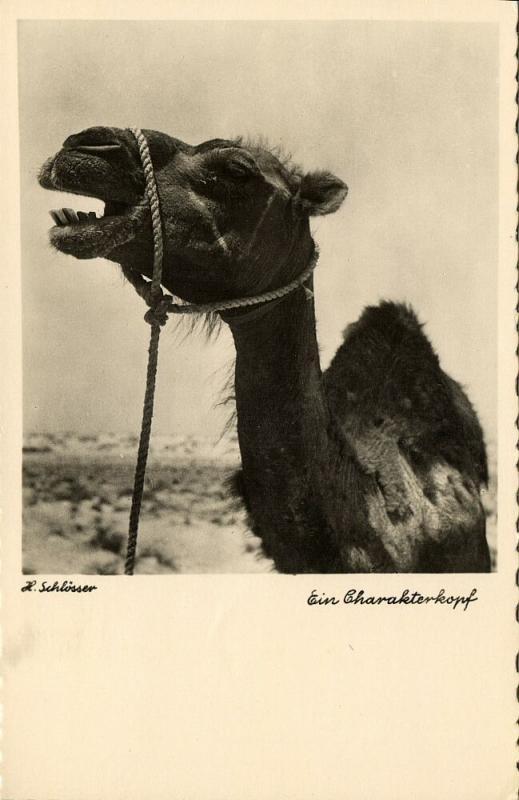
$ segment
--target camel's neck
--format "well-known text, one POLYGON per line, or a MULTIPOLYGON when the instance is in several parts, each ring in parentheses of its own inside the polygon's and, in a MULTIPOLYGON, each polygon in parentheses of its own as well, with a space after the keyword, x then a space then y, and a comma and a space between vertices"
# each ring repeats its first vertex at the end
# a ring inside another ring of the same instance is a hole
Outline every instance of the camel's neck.
POLYGON ((239 440, 242 460, 246 498, 252 513, 255 531, 262 536, 266 551, 273 556, 283 572, 328 571, 336 558, 322 498, 321 484, 328 480, 326 467, 330 458, 328 435, 330 420, 323 390, 315 328, 314 301, 300 288, 257 318, 252 317, 231 326, 237 352, 235 382, 239 440))

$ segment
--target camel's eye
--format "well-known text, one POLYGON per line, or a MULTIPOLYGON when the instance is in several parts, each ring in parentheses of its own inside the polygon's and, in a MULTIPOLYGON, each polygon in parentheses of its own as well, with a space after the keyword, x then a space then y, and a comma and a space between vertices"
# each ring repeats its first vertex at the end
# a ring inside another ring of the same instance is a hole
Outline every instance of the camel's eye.
POLYGON ((233 156, 225 161, 225 170, 231 175, 238 178, 248 178, 258 174, 259 172, 258 168, 254 160, 250 157, 241 154, 238 156, 233 156))
POLYGON ((244 152, 235 150, 230 152, 230 149, 225 149, 213 154, 211 161, 211 168, 218 177, 225 178, 233 178, 242 180, 246 180, 261 173, 253 157, 244 152))

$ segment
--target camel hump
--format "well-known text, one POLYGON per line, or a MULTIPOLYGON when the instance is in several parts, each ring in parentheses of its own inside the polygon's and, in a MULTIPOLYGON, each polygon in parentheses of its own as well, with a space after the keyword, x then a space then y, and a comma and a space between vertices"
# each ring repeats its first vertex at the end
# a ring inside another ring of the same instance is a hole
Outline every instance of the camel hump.
POLYGON ((461 386, 441 369, 439 359, 412 308, 404 304, 385 301, 377 306, 367 307, 357 321, 346 328, 343 341, 324 376, 324 380, 329 406, 341 425, 347 427, 348 439, 363 441, 367 430, 379 429, 392 430, 392 439, 415 470, 427 472, 432 465, 443 459, 479 485, 487 482, 487 464, 482 430, 475 412, 461 386))

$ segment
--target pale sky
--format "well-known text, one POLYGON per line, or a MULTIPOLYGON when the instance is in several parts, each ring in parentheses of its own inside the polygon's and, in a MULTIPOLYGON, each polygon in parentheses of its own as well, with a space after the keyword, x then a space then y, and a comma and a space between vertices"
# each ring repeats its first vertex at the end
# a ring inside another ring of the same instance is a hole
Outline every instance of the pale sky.
MULTIPOLYGON (((39 167, 70 134, 94 125, 159 129, 193 144, 214 137, 262 135, 287 149, 306 169, 327 168, 349 184, 349 196, 340 211, 313 224, 321 255, 315 276, 318 331, 323 366, 327 365, 340 342, 342 329, 359 315, 363 307, 385 298, 408 301, 415 308, 441 359, 442 367, 465 386, 480 415, 489 439, 495 439, 496 399, 496 309, 498 209, 497 162, 497 29, 491 24, 396 22, 115 22, 25 21, 19 27, 24 376, 24 425, 26 431, 137 432, 140 422, 149 329, 142 319, 145 307, 109 261, 79 261, 53 251, 48 244, 49 209, 69 205, 91 211, 103 207, 92 200, 67 202, 67 195, 47 192, 36 183, 39 167)), ((208 344, 199 336, 182 340, 170 322, 161 339, 154 433, 218 435, 228 412, 214 408, 234 354, 229 332, 208 344)))

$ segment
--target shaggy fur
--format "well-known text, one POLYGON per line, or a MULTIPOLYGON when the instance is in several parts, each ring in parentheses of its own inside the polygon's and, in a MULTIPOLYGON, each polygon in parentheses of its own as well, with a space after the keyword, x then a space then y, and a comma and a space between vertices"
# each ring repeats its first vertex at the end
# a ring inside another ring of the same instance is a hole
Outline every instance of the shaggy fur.
MULTIPOLYGON (((324 376, 320 368, 313 296, 301 288, 281 300, 250 311, 238 309, 219 315, 231 329, 236 349, 234 385, 242 469, 232 480, 232 491, 244 499, 252 528, 281 572, 488 572, 490 563, 479 490, 488 478, 482 430, 462 387, 445 374, 412 309, 390 302, 367 308, 358 321, 346 329, 343 342, 324 376)), ((190 302, 203 303, 255 294, 283 286, 303 272, 315 252, 308 217, 336 212, 347 194, 346 184, 328 172, 307 173, 261 143, 241 140, 210 140, 194 147, 157 131, 145 131, 154 165, 161 206, 164 240, 163 284, 170 292, 190 302)), ((106 204, 104 219, 58 225, 51 230, 51 242, 61 251, 83 259, 102 256, 120 264, 126 277, 150 276, 153 248, 149 210, 143 198, 144 182, 137 146, 130 132, 98 126, 67 138, 61 151, 44 164, 39 178, 43 187, 103 198, 106 204)))
POLYGON ((344 331, 344 340, 324 376, 324 384, 330 406, 345 428, 353 433, 365 429, 372 419, 377 428, 391 423, 400 449, 415 469, 426 472, 440 457, 474 482, 486 484, 488 479, 486 459, 482 430, 472 406, 460 386, 441 370, 438 358, 411 308, 401 304, 383 302, 378 307, 367 307, 358 321, 344 331))

